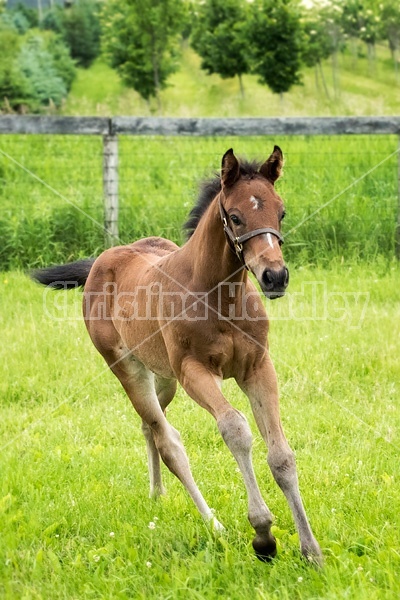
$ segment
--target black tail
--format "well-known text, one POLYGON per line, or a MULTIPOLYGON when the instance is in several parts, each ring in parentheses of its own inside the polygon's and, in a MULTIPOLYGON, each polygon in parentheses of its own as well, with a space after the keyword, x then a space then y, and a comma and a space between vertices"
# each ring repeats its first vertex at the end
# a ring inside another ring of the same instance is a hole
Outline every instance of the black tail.
POLYGON ((30 275, 32 279, 44 285, 52 287, 55 289, 71 289, 85 285, 88 276, 95 259, 86 259, 63 265, 35 270, 30 275))

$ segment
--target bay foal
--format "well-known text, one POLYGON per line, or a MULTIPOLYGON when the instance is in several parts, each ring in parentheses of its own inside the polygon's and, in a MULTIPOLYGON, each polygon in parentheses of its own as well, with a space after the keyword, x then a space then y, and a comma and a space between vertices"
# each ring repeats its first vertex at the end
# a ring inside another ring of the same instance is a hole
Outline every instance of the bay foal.
POLYGON ((151 496, 164 493, 159 457, 183 484, 203 517, 217 529, 222 528, 203 497, 193 478, 186 453, 178 433, 166 419, 165 409, 174 397, 177 380, 194 401, 211 413, 226 444, 236 460, 243 477, 248 496, 248 518, 255 531, 253 546, 257 556, 264 561, 276 555, 276 542, 271 532, 272 516, 261 495, 253 469, 251 456, 252 436, 245 416, 232 407, 221 391, 221 380, 233 377, 248 397, 257 425, 268 448, 268 464, 277 483, 287 498, 299 534, 301 551, 306 557, 319 563, 323 557, 309 525, 299 490, 294 456, 284 435, 279 414, 277 377, 269 355, 267 342, 268 320, 260 298, 247 272, 252 271, 266 297, 274 298, 284 294, 289 275, 282 256, 280 226, 284 213, 283 202, 273 187, 281 172, 283 159, 281 151, 276 145, 272 154, 263 164, 239 162, 231 149, 222 158, 221 175, 206 183, 186 225, 189 240, 181 247, 159 237, 146 238, 129 245, 108 249, 97 259, 36 271, 34 278, 44 284, 65 288, 85 284, 83 305, 85 322, 92 341, 124 388, 141 419, 147 447, 151 496))

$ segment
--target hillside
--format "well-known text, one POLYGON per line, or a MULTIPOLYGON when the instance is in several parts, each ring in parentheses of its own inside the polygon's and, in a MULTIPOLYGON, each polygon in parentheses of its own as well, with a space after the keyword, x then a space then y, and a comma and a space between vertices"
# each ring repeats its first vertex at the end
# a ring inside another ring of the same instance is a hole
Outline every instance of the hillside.
MULTIPOLYGON (((340 93, 334 94, 331 59, 324 62, 323 69, 329 99, 326 94, 319 77, 318 89, 314 69, 305 69, 303 75, 303 85, 294 87, 281 102, 279 96, 272 94, 266 87, 259 84, 255 76, 244 76, 245 98, 241 98, 238 81, 234 79, 223 80, 217 75, 210 76, 200 69, 200 59, 189 47, 183 47, 181 69, 171 77, 169 86, 161 95, 163 115, 187 117, 194 116, 208 117, 215 116, 273 116, 316 115, 323 116, 346 115, 387 115, 400 113, 400 78, 397 82, 388 49, 382 46, 377 48, 375 64, 369 64, 363 46, 359 50, 357 59, 348 52, 339 57, 339 71, 340 93)), ((141 115, 158 114, 155 105, 150 106, 135 92, 124 87, 117 73, 99 60, 88 70, 81 69, 63 109, 65 115, 141 115)))

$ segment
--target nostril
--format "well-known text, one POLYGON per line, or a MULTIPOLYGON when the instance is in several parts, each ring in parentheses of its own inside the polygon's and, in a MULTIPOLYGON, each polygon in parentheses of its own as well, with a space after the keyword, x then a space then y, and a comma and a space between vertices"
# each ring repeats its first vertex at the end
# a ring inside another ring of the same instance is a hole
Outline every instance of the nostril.
POLYGON ((272 290, 274 286, 274 279, 272 271, 270 269, 266 269, 263 274, 262 278, 266 289, 268 290, 272 290))
POLYGON ((289 283, 289 271, 285 266, 284 268, 285 273, 284 282, 284 286, 287 287, 289 283))

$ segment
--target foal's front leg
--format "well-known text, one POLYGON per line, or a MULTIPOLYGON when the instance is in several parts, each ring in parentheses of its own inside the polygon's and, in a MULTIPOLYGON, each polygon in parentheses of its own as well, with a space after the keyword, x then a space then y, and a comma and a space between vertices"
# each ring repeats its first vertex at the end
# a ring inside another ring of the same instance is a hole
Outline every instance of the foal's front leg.
POLYGON ((252 436, 250 428, 244 415, 232 407, 220 391, 215 377, 201 364, 194 360, 187 359, 183 362, 179 380, 182 386, 193 399, 201 406, 209 411, 215 418, 220 432, 226 444, 232 453, 241 471, 248 495, 248 518, 256 533, 253 545, 256 554, 260 560, 268 560, 276 555, 276 541, 271 533, 272 515, 261 495, 256 479, 251 459, 252 436))
POLYGON ((295 460, 294 455, 285 437, 280 420, 277 379, 274 367, 269 356, 267 356, 260 367, 252 371, 245 381, 239 383, 243 390, 249 398, 255 419, 262 436, 268 447, 268 463, 275 479, 285 495, 292 512, 299 535, 301 551, 307 558, 320 564, 322 563, 322 553, 309 524, 299 490, 295 460))

